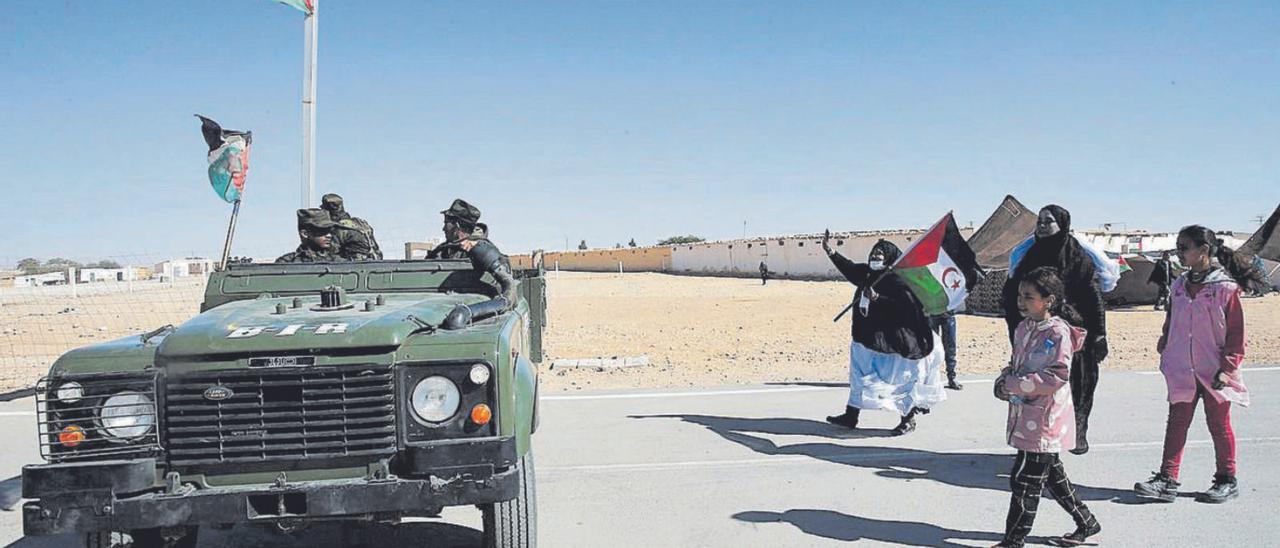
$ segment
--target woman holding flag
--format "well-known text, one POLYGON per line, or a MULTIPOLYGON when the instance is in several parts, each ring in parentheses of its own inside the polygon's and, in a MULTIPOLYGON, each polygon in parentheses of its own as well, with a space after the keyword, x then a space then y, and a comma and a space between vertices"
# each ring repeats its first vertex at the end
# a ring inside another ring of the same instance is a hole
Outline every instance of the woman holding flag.
POLYGON ((902 435, 915 430, 915 417, 946 399, 941 371, 944 355, 940 338, 930 327, 928 317, 958 308, 980 274, 973 252, 961 237, 949 213, 903 253, 891 242, 881 239, 874 245, 866 263, 855 263, 830 248, 830 231, 824 233, 822 247, 838 270, 857 287, 854 298, 850 353, 850 394, 844 415, 826 417, 829 423, 856 429, 861 409, 880 409, 898 412, 902 419, 892 434, 902 435))

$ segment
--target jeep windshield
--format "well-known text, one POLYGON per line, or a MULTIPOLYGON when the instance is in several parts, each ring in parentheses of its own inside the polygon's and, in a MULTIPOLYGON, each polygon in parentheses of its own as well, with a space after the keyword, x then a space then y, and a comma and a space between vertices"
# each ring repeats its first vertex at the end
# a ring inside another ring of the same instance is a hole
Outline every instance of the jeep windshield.
POLYGON ((488 273, 477 272, 468 260, 386 260, 354 262, 308 263, 232 264, 209 280, 202 311, 236 300, 316 294, 329 287, 339 287, 348 294, 376 293, 425 292, 453 294, 479 294, 491 297, 497 294, 496 283, 488 273))

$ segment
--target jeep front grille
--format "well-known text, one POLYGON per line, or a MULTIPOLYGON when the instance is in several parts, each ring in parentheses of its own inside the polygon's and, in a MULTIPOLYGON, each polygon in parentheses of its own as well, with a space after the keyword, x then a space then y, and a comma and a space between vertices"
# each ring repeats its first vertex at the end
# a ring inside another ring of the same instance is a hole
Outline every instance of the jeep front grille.
POLYGON ((389 366, 293 367, 269 370, 201 372, 166 379, 163 444, 172 465, 198 466, 321 458, 366 457, 373 461, 377 456, 393 454, 397 446, 393 377, 389 366))

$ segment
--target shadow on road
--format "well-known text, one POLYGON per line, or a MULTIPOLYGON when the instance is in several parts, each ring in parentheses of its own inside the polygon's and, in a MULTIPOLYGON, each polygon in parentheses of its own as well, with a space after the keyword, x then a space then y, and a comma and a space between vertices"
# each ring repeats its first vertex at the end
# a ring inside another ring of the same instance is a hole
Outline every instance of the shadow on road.
MULTIPOLYGON (((802 435, 841 439, 858 439, 841 432, 850 432, 820 421, 791 418, 744 418, 686 414, 635 416, 631 418, 673 418, 703 426, 725 439, 766 455, 802 455, 829 462, 873 470, 877 476, 894 479, 933 481, 962 488, 983 489, 1009 493, 1008 473, 1013 461, 1012 454, 950 452, 944 453, 908 448, 873 446, 854 446, 822 442, 779 445, 766 438, 750 434, 802 435)), ((1124 504, 1141 504, 1147 502, 1137 497, 1131 490, 1094 487, 1076 484, 1077 493, 1086 501, 1109 501, 1124 504)))
MULTIPOLYGON (((310 548, 367 547, 382 548, 400 546, 453 548, 476 547, 482 545, 482 531, 444 522, 412 522, 395 525, 369 524, 358 524, 343 522, 317 523, 293 534, 280 534, 263 527, 238 526, 224 531, 202 528, 199 533, 199 548, 236 548, 248 546, 269 548, 302 547, 310 548)), ((5 548, 66 548, 80 545, 81 540, 72 534, 46 537, 23 537, 5 548)))
POLYGON ((0 510, 5 511, 14 511, 18 506, 21 500, 21 476, 19 475, 0 481, 0 510))
POLYGON ((789 523, 807 534, 840 541, 874 541, 915 546, 944 547, 969 546, 952 542, 958 540, 992 542, 1000 542, 1002 535, 994 532, 953 530, 924 523, 870 519, 827 510, 794 509, 783 512, 759 511, 740 512, 732 517, 737 520, 752 523, 789 523))

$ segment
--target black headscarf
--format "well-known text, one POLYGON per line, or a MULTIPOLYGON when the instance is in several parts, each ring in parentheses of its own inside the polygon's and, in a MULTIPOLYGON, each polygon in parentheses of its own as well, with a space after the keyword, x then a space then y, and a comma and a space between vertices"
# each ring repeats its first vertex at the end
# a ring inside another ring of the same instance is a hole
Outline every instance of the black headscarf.
POLYGON ((1044 207, 1041 211, 1048 211, 1056 219, 1060 230, 1055 235, 1043 237, 1038 236, 1010 276, 1002 295, 1002 302, 1011 335, 1021 317, 1016 307, 1017 285, 1021 280, 1021 275, 1036 268, 1048 266, 1057 270, 1066 287, 1065 303, 1075 309, 1082 318, 1082 326, 1093 335, 1105 335, 1105 312, 1095 277, 1096 269, 1092 259, 1070 233, 1071 221, 1070 213, 1060 206, 1051 204, 1044 207))
POLYGON ((1017 274, 1028 272, 1038 267, 1047 266, 1056 268, 1068 286, 1077 283, 1091 283, 1097 271, 1092 260, 1081 247, 1078 241, 1070 234, 1071 220, 1070 213, 1062 207, 1050 204, 1044 207, 1041 211, 1048 211, 1057 221, 1059 230, 1055 235, 1043 237, 1038 236, 1017 267, 1017 274))
POLYGON ((869 256, 874 254, 878 250, 882 252, 884 256, 884 262, 886 267, 893 264, 902 255, 902 251, 893 243, 884 239, 879 239, 873 246, 869 256))

